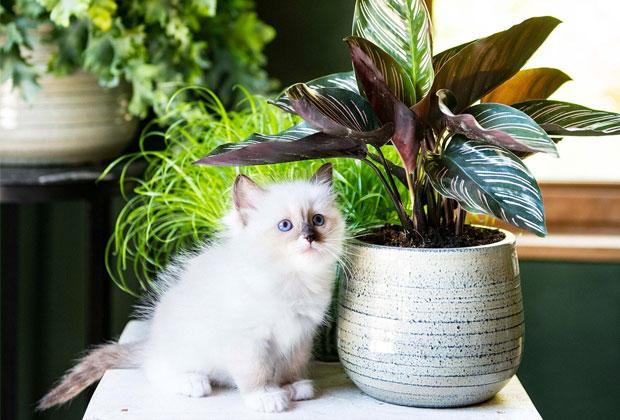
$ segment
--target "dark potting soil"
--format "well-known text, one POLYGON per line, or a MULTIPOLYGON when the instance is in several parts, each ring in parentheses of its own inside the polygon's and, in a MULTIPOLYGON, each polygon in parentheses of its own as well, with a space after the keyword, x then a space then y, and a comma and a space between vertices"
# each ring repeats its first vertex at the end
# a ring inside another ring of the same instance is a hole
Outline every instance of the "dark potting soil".
POLYGON ((425 233, 414 233, 408 236, 406 232, 399 226, 391 225, 387 225, 360 237, 363 242, 379 245, 419 248, 445 248, 468 247, 489 244, 501 241, 505 238, 505 234, 496 229, 482 228, 469 225, 465 225, 462 234, 458 236, 455 235, 454 228, 446 228, 432 229, 425 233))

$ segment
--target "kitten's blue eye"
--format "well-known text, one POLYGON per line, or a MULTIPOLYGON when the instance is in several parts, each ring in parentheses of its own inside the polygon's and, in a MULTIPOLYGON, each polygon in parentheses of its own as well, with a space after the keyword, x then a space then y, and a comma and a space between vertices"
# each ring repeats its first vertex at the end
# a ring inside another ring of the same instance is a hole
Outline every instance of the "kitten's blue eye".
POLYGON ((293 226, 292 222, 291 221, 287 219, 282 219, 278 224, 278 229, 283 232, 287 232, 291 230, 293 226))
POLYGON ((324 216, 320 214, 315 214, 312 219, 313 224, 316 226, 321 226, 325 224, 324 216))

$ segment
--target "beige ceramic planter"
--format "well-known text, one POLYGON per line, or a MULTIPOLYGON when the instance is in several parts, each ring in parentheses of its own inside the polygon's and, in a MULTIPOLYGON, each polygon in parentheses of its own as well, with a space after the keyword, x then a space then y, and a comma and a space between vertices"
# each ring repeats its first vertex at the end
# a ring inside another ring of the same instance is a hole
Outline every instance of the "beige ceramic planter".
MULTIPOLYGON (((104 160, 117 156, 135 136, 138 121, 130 118, 127 111, 130 89, 126 86, 113 89, 104 89, 99 86, 96 78, 83 72, 78 72, 72 75, 57 78, 46 74, 39 79, 42 89, 37 95, 33 103, 27 103, 21 99, 18 92, 11 90, 10 83, 0 84, 0 164, 55 164, 78 163, 104 160)), ((47 46, 37 46, 31 60, 36 64, 46 63, 51 51, 47 46)))
POLYGON ((337 343, 340 359, 347 373, 360 389, 378 399, 397 404, 427 407, 451 407, 469 405, 489 399, 497 393, 516 372, 521 360, 523 344, 524 322, 519 272, 514 235, 505 231, 506 238, 494 244, 468 248, 438 249, 418 249, 363 245, 353 245, 351 272, 342 286, 339 307, 337 343))

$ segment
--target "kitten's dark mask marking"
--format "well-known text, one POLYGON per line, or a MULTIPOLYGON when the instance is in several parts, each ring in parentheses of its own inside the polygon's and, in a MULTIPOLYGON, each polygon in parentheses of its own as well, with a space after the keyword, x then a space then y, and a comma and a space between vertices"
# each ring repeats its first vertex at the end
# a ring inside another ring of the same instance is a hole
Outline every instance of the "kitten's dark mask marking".
POLYGON ((307 241, 311 243, 315 241, 316 241, 320 242, 321 238, 321 236, 314 227, 310 224, 306 222, 304 222, 302 226, 302 235, 307 241))

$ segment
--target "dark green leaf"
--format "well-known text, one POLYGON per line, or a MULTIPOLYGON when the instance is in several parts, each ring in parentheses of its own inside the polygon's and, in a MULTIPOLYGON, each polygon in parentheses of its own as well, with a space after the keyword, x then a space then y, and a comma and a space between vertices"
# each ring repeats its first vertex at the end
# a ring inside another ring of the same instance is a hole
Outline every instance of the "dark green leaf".
POLYGON ((383 77, 384 82, 386 83, 392 93, 402 102, 409 106, 413 105, 417 102, 415 90, 411 80, 409 76, 394 58, 388 54, 376 45, 369 41, 362 38, 352 36, 345 38, 345 42, 349 45, 354 44, 362 50, 373 62, 383 77))
POLYGON ((455 200, 466 210, 473 213, 480 213, 494 216, 513 225, 533 232, 543 237, 546 233, 544 210, 540 190, 535 180, 520 159, 505 149, 476 140, 472 140, 460 135, 455 135, 441 155, 434 155, 425 161, 425 171, 434 188, 442 195, 455 200))
POLYGON ((550 135, 579 136, 595 136, 616 135, 620 134, 620 114, 599 110, 595 110, 576 104, 558 101, 546 100, 535 100, 511 105, 515 108, 519 109, 531 117, 535 121, 550 135))
POLYGON ((566 74, 559 69, 551 68, 533 68, 520 71, 514 76, 485 96, 480 100, 483 102, 490 102, 506 104, 510 105, 514 103, 527 101, 535 99, 546 99, 550 96, 562 85, 568 81, 573 80, 566 74))
POLYGON ((487 130, 504 132, 512 137, 518 143, 527 147, 523 148, 508 146, 504 146, 511 150, 524 152, 533 151, 548 153, 558 156, 557 149, 554 142, 540 126, 531 118, 526 114, 516 109, 506 105, 491 103, 482 103, 466 109, 464 112, 473 116, 482 127, 487 130))
POLYGON ((22 98, 29 102, 33 100, 37 93, 41 88, 37 81, 39 74, 36 68, 26 62, 20 54, 17 48, 13 48, 9 53, 0 52, 0 84, 10 80, 13 87, 19 89, 22 98))
POLYGON ((417 101, 427 94, 431 87, 434 74, 432 62, 432 44, 429 15, 424 0, 356 0, 352 34, 369 40, 394 58, 409 75, 415 88, 417 101))
MULTIPOLYGON (((338 88, 348 90, 357 93, 359 93, 357 82, 353 71, 335 73, 317 78, 305 83, 309 87, 313 89, 322 88, 338 88)), ((287 88, 274 99, 271 103, 289 113, 296 113, 292 107, 286 93, 287 88)))
POLYGON ((442 65, 435 78, 433 85, 432 92, 445 88, 451 90, 455 95, 457 102, 454 112, 459 113, 517 73, 518 71, 538 48, 560 21, 555 18, 546 16, 529 19, 505 31, 494 34, 488 37, 474 41, 464 46, 442 65))

